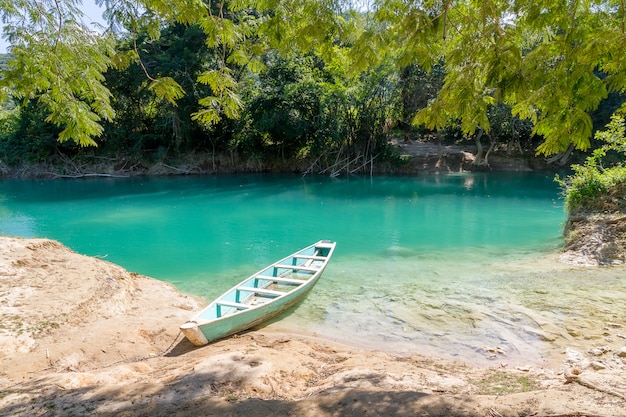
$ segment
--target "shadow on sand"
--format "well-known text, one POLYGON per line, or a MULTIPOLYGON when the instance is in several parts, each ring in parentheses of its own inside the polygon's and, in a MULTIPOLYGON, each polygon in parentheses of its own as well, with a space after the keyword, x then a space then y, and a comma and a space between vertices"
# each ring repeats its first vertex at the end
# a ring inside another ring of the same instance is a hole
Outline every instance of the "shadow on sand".
MULTIPOLYGON (((468 398, 427 394, 422 392, 392 391, 370 391, 366 389, 354 389, 339 385, 308 398, 300 400, 242 398, 227 394, 233 388, 220 383, 221 375, 212 372, 200 373, 194 372, 164 385, 148 381, 117 387, 111 385, 86 387, 74 389, 62 389, 47 377, 0 392, 6 405, 0 408, 0 415, 7 416, 151 416, 156 417, 211 416, 246 416, 250 417, 283 416, 345 416, 349 417, 376 416, 425 416, 472 417, 480 415, 468 410, 472 408, 468 398)), ((370 375, 371 383, 376 384, 377 375, 370 375)))

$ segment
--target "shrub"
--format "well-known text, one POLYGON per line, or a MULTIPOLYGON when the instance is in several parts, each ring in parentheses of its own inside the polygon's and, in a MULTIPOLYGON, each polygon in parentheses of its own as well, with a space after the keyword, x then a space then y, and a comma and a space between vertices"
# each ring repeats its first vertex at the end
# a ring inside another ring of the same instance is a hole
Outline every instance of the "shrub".
POLYGON ((566 207, 571 212, 605 212, 626 211, 626 166, 624 162, 626 155, 626 129, 623 115, 614 115, 606 130, 596 133, 595 138, 605 143, 591 154, 582 165, 577 164, 572 166, 573 174, 563 179, 557 176, 556 180, 563 187, 566 207))

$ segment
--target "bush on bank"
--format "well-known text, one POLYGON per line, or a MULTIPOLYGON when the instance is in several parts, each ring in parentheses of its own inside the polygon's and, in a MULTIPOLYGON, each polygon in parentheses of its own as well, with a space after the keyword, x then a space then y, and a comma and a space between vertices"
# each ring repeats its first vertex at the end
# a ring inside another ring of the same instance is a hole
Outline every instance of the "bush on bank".
POLYGON ((588 213, 607 213, 626 212, 626 125, 623 114, 613 116, 605 131, 596 132, 595 139, 603 144, 590 155, 583 164, 572 164, 573 173, 565 178, 556 177, 563 189, 566 207, 570 214, 583 212, 588 213))

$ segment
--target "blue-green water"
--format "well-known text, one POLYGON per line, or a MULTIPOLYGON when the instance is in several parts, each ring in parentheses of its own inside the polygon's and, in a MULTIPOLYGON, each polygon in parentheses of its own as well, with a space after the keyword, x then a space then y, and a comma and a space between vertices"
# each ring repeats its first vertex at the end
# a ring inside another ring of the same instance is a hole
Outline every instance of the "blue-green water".
POLYGON ((91 255, 108 255, 108 259, 140 273, 178 283, 183 289, 191 281, 240 267, 262 265, 287 252, 322 238, 339 242, 337 257, 363 256, 387 258, 394 255, 405 256, 431 251, 452 253, 469 248, 490 249, 502 254, 523 251, 545 251, 560 245, 561 223, 564 217, 557 188, 549 175, 457 175, 413 178, 332 179, 276 176, 242 176, 187 178, 156 178, 67 181, 21 181, 0 183, 0 195, 3 201, 0 216, 0 233, 30 237, 47 237, 60 240, 78 252, 91 255))
MULTIPOLYGON (((0 182, 0 234, 55 239, 84 255, 100 256, 136 272, 174 283, 180 290, 211 299, 262 267, 321 238, 338 242, 336 253, 319 285, 293 313, 268 326, 277 330, 300 331, 391 351, 435 353, 475 361, 490 355, 482 347, 504 346, 509 359, 541 360, 544 341, 568 335, 555 329, 572 314, 567 303, 556 308, 553 293, 579 274, 578 282, 589 280, 584 272, 571 273, 545 259, 560 247, 564 212, 557 187, 549 174, 466 174, 407 178, 393 177, 337 179, 271 175, 176 178, 151 178, 0 182)), ((611 279, 624 288, 620 274, 611 279)))

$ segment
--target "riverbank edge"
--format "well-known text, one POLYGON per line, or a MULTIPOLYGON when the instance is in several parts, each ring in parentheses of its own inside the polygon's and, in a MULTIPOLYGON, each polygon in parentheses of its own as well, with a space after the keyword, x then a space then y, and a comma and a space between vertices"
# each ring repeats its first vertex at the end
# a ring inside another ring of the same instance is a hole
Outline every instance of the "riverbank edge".
POLYGON ((364 163, 326 168, 318 167, 315 162, 305 158, 297 160, 243 158, 235 154, 214 154, 207 152, 192 152, 173 156, 157 158, 153 155, 132 155, 100 156, 93 151, 71 157, 59 153, 39 162, 25 163, 18 166, 9 166, 0 159, 0 178, 9 179, 44 179, 67 178, 157 176, 198 175, 212 175, 242 173, 295 173, 305 175, 324 175, 335 176, 356 174, 383 175, 413 175, 468 172, 512 172, 553 171, 563 168, 548 162, 545 158, 530 154, 521 155, 495 151, 490 154, 488 160, 483 159, 481 165, 476 162, 476 147, 469 143, 445 145, 445 144, 412 140, 407 142, 393 138, 389 143, 390 151, 385 160, 378 159, 364 163))
POLYGON ((601 266, 622 265, 626 264, 626 213, 621 211, 609 213, 591 213, 581 211, 569 213, 564 228, 564 246, 562 250, 561 260, 567 264, 586 266, 601 266))

